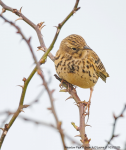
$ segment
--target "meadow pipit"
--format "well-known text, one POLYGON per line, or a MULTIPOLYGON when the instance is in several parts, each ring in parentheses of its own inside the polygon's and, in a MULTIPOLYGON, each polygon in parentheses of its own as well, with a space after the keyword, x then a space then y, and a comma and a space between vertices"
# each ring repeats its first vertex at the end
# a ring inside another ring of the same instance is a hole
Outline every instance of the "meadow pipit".
POLYGON ((56 54, 55 59, 55 65, 56 71, 60 78, 74 85, 76 85, 82 88, 90 88, 90 94, 89 103, 91 100, 91 98, 93 90, 94 85, 96 84, 99 77, 105 82, 106 82, 106 78, 110 76, 109 75, 106 71, 100 59, 96 53, 87 45, 85 41, 81 36, 74 34, 73 34, 63 39, 60 45, 59 49, 56 54))

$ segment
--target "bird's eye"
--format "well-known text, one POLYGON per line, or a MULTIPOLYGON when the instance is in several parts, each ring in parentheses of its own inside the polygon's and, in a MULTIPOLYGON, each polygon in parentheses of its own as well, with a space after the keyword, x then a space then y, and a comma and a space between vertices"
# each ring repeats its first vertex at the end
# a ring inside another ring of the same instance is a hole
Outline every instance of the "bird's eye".
POLYGON ((76 48, 71 48, 74 50, 76 50, 76 48))

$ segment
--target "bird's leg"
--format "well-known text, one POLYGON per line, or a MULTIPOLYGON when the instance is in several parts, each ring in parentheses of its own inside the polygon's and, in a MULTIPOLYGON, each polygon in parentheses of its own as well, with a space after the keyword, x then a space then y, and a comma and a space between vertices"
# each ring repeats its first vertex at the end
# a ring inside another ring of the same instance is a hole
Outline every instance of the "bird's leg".
POLYGON ((90 91, 89 103, 91 103, 91 99, 93 91, 93 86, 92 88, 91 86, 90 91))
POLYGON ((87 105, 88 107, 88 114, 87 112, 88 116, 87 122, 88 122, 89 118, 89 113, 90 109, 91 99, 93 91, 93 87, 91 87, 90 90, 90 95, 89 100, 87 105))

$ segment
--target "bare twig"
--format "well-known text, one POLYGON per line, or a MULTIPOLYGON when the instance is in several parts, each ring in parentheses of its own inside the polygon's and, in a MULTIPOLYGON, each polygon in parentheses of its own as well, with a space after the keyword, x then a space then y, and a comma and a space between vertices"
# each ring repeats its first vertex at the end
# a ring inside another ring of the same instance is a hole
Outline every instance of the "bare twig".
MULTIPOLYGON (((50 127, 56 130, 57 130, 57 126, 56 128, 53 124, 49 124, 45 122, 36 120, 35 119, 31 119, 28 117, 19 116, 17 117, 25 121, 33 123, 36 125, 40 125, 50 127)), ((79 146, 81 146, 80 143, 79 143, 72 138, 67 134, 66 133, 64 134, 66 138, 70 140, 71 142, 78 145, 79 146)), ((6 113, 8 117, 9 116, 15 113, 16 112, 4 111, 2 112, 0 112, 0 115, 5 115, 6 113)), ((2 129, 4 128, 0 128, 1 129, 2 129)))
MULTIPOLYGON (((64 140, 64 136, 62 131, 61 128, 61 122, 59 122, 56 114, 55 111, 53 104, 53 100, 52 95, 49 90, 46 82, 45 81, 44 77, 41 71, 39 64, 36 59, 32 50, 30 46, 30 39, 28 40, 25 39, 30 49, 36 64, 37 65, 31 73, 24 83, 24 85, 22 89, 22 92, 20 100, 19 107, 7 126, 7 129, 5 126, 5 131, 8 131, 11 126, 21 111, 22 110, 21 107, 23 107, 23 104, 26 91, 28 85, 31 79, 34 75, 37 69, 38 69, 38 73, 41 77, 43 79, 43 83, 49 95, 51 103, 52 111, 56 120, 58 130, 59 130, 61 135, 62 141, 64 140)), ((14 13, 24 20, 24 21, 32 27, 34 28, 37 33, 40 43, 41 47, 44 49, 46 49, 42 35, 40 31, 39 25, 36 25, 27 18, 21 13, 21 9, 18 11, 17 9, 13 9, 10 7, 6 5, 0 0, 0 5, 5 9, 3 10, 8 10, 14 13)), ((40 64, 44 63, 48 55, 54 62, 54 57, 52 57, 53 55, 50 56, 49 54, 53 47, 59 34, 60 30, 65 23, 79 8, 77 8, 79 1, 80 0, 76 0, 76 1, 75 5, 73 9, 67 17, 58 25, 56 33, 53 40, 51 44, 44 54, 39 62, 40 62, 40 64)), ((6 135, 4 131, 3 133, 0 140, 0 148, 1 148, 3 141, 6 135)), ((65 150, 65 143, 63 143, 64 147, 65 150)), ((18 32, 22 35, 20 32, 22 31, 18 32)))
MULTIPOLYGON (((0 5, 4 8, 2 9, 10 11, 14 13, 18 16, 22 18, 22 20, 23 20, 28 24, 34 29, 35 29, 36 33, 37 33, 40 44, 42 48, 46 51, 47 49, 44 42, 41 32, 41 30, 40 30, 38 25, 35 24, 21 13, 21 8, 19 11, 16 9, 14 9, 10 7, 5 4, 0 0, 0 5)), ((51 58, 49 59, 54 60, 54 56, 50 53, 48 54, 47 52, 47 55, 51 58)))
MULTIPOLYGON (((5 127, 5 131, 7 128, 7 131, 8 131, 15 120, 21 111, 24 111, 22 109, 25 107, 23 106, 24 98, 23 91, 25 91, 26 89, 26 85, 25 87, 27 80, 25 77, 25 81, 23 77, 24 85, 22 87, 23 90, 22 90, 22 93, 18 109, 17 110, 15 114, 14 112, 14 116, 13 114, 12 118, 9 123, 7 127, 6 129, 5 127)), ((30 43, 30 39, 32 38, 30 38, 27 40, 21 31, 19 27, 14 24, 13 22, 9 21, 3 17, 1 14, 0 17, 2 17, 5 21, 9 23, 17 29, 17 33, 19 33, 22 37, 22 39, 24 39, 28 46, 30 50, 35 61, 37 67, 36 68, 40 71, 41 71, 40 66, 35 57, 31 46, 30 43)), ((6 134, 4 134, 4 130, 0 140, 0 146, 1 148, 4 139, 7 133, 6 131, 6 134)))
POLYGON ((115 135, 115 130, 116 124, 118 119, 123 117, 123 114, 126 109, 126 103, 123 109, 120 114, 121 115, 115 116, 115 114, 113 114, 114 120, 112 133, 109 141, 107 141, 107 143, 105 147, 105 150, 107 148, 110 143, 111 145, 111 142, 114 138, 119 136, 120 135, 115 135))
POLYGON ((45 122, 41 121, 36 121, 38 120, 31 119, 27 117, 19 116, 19 118, 25 121, 35 123, 33 124, 40 125, 50 127, 56 129, 57 129, 53 124, 49 124, 45 122))
POLYGON ((23 109, 24 108, 28 107, 28 104, 27 106, 25 105, 20 105, 17 110, 12 117, 9 123, 7 124, 5 124, 5 126, 3 130, 3 132, 0 139, 0 149, 1 147, 3 142, 5 137, 6 137, 6 135, 11 126, 19 114, 23 109))
POLYGON ((33 28, 36 30, 38 37, 41 42, 40 42, 42 47, 44 48, 45 46, 42 36, 40 31, 38 31, 39 29, 40 28, 36 25, 21 13, 21 10, 18 11, 17 9, 14 9, 10 7, 5 4, 0 0, 0 5, 6 10, 10 11, 14 13, 18 16, 23 18, 23 20, 33 28))
MULTIPOLYGON (((27 117, 19 116, 19 118, 25 121, 33 123, 36 125, 40 125, 50 127, 56 130, 57 130, 57 126, 56 128, 53 124, 49 124, 45 122, 39 121, 32 119, 31 119, 27 117)), ((64 134, 66 138, 67 138, 71 141, 79 146, 81 146, 80 143, 79 143, 73 139, 68 135, 66 133, 64 134)))

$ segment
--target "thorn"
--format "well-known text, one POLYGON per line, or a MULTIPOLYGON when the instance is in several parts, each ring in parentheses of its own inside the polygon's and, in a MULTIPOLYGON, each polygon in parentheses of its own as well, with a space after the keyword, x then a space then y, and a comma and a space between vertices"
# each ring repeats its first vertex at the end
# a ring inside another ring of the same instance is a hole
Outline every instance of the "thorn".
POLYGON ((22 80, 23 81, 25 82, 26 80, 25 76, 22 80))
POLYGON ((41 49, 37 49, 37 51, 43 50, 41 49))
POLYGON ((39 46, 37 48, 39 49, 43 47, 39 46))
POLYGON ((23 105, 23 108, 26 108, 30 106, 31 105, 23 105))
MULTIPOLYGON (((40 101, 37 99, 33 102, 36 103, 40 101)), ((30 106, 30 105, 29 104, 29 106, 30 106)))
POLYGON ((52 26, 55 27, 58 29, 58 26, 52 26))
POLYGON ((24 85, 16 85, 21 87, 24 88, 24 85))
POLYGON ((78 7, 78 9, 77 7, 75 11, 78 11, 81 7, 78 7))
POLYGON ((22 118, 26 121, 28 121, 30 120, 26 118, 22 118))
POLYGON ((113 138, 116 137, 120 136, 118 135, 120 134, 116 135, 113 135, 113 138))
POLYGON ((46 108, 49 110, 52 110, 51 106, 50 108, 46 108))
POLYGON ((22 7, 21 7, 19 11, 19 13, 21 13, 22 7))
POLYGON ((45 25, 44 25, 39 28, 40 32, 44 26, 47 26, 45 25))
POLYGON ((113 112, 113 116, 116 121, 117 118, 113 112))
POLYGON ((76 135, 73 137, 82 137, 80 135, 76 135))
POLYGON ((52 91, 51 89, 51 94, 54 93, 55 89, 53 89, 52 91))
POLYGON ((87 125, 87 124, 84 126, 88 126, 93 127, 91 125, 87 125))
POLYGON ((80 139, 81 142, 84 143, 84 140, 80 139))
POLYGON ((120 117, 124 117, 122 113, 120 116, 120 117))
POLYGON ((29 39, 27 41, 29 44, 31 40, 31 37, 29 37, 29 39))
POLYGON ((20 111, 25 113, 22 108, 21 110, 20 108, 20 111))
POLYGON ((0 128, 0 129, 4 131, 4 128, 0 128))
POLYGON ((45 48, 40 46, 36 48, 38 48, 37 52, 38 51, 41 50, 45 52, 45 48))
POLYGON ((77 105, 79 107, 81 105, 78 104, 74 104, 77 105))
POLYGON ((105 140, 105 143, 106 141, 109 145, 109 141, 105 140))
POLYGON ((23 20, 22 16, 21 18, 20 16, 19 18, 14 21, 16 22, 18 20, 23 20))
POLYGON ((74 9, 73 14, 77 12, 75 11, 77 11, 82 7, 77 7, 79 8, 74 9))
POLYGON ((43 24, 45 22, 41 22, 36 25, 40 28, 43 24))
POLYGON ((2 9, 1 15, 7 10, 3 8, 2 9))
POLYGON ((65 100, 65 101, 74 97, 72 95, 65 100))
POLYGON ((45 23, 43 22, 41 22, 36 25, 38 26, 40 31, 41 31, 41 29, 46 25, 42 25, 45 23))
POLYGON ((85 133, 85 138, 83 142, 85 142, 86 145, 86 143, 89 144, 91 140, 92 139, 88 139, 87 135, 85 133))
POLYGON ((21 32, 19 31, 15 32, 18 34, 21 32))

